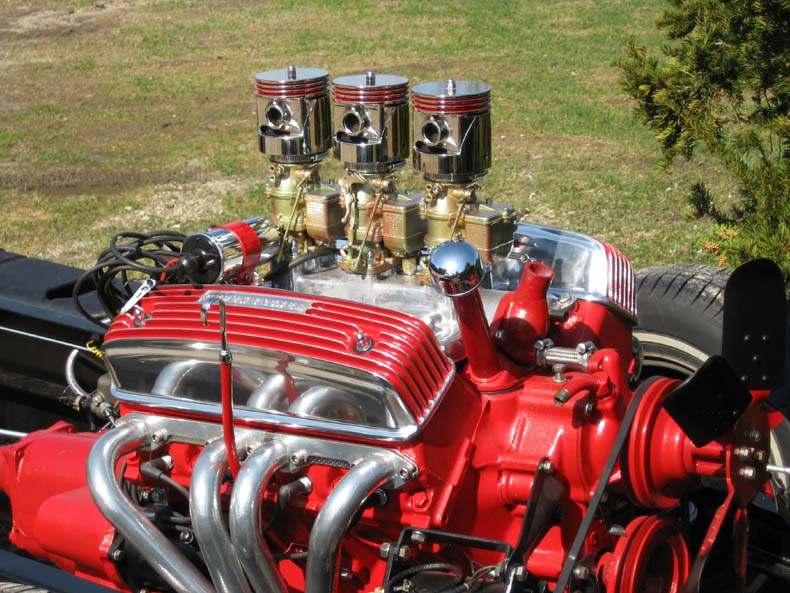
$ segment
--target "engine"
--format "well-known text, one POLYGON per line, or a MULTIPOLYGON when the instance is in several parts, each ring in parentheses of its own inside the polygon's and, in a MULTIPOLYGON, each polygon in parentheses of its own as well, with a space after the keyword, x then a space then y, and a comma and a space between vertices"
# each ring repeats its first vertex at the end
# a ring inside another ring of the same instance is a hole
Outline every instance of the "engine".
POLYGON ((272 212, 183 237, 177 253, 142 256, 167 262, 138 277, 97 277, 111 266, 103 259, 92 272, 99 294, 124 294, 123 305, 90 314, 108 325, 100 353, 108 371, 85 403, 108 424, 98 432, 80 432, 63 422, 0 449, 0 487, 12 501, 12 543, 29 554, 117 590, 195 593, 382 592, 670 591, 693 590, 727 509, 737 507, 740 518, 766 482, 769 420, 759 405, 767 391, 751 384, 749 391, 720 358, 713 358, 691 383, 657 377, 638 383, 640 356, 630 331, 637 316, 633 268, 615 248, 587 236, 519 221, 517 209, 479 198, 480 182, 491 165, 490 88, 481 82, 453 80, 410 85, 404 77, 369 72, 332 81, 324 70, 289 67, 256 76, 259 147, 271 163, 266 197, 272 212), (729 493, 700 547, 688 538, 689 492, 712 478, 729 493), (396 176, 409 155, 410 104, 413 165, 425 175, 425 191, 411 194, 398 188, 396 176), (338 182, 321 181, 319 166, 331 149, 346 169, 338 182))

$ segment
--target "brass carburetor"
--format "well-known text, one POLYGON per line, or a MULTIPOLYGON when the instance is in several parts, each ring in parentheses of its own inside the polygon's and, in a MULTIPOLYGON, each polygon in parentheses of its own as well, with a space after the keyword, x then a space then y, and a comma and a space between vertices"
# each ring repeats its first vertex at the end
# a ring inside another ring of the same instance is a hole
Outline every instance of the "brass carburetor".
POLYGON ((338 266, 347 272, 371 276, 390 270, 413 276, 427 252, 452 238, 462 238, 474 245, 485 262, 493 263, 495 256, 507 256, 515 228, 515 210, 507 205, 478 201, 478 180, 486 175, 491 163, 490 86, 479 82, 465 81, 428 82, 413 87, 411 97, 413 112, 413 163, 428 183, 426 194, 409 195, 397 189, 395 174, 404 166, 409 153, 409 81, 404 77, 372 72, 333 79, 333 129, 330 117, 329 80, 326 70, 290 67, 256 75, 259 146, 270 157, 272 174, 266 192, 271 205, 272 219, 282 238, 277 260, 282 264, 322 246, 339 247, 338 266), (319 165, 332 144, 334 156, 344 163, 345 173, 335 186, 320 182, 319 165))
POLYGON ((431 249, 455 237, 460 237, 476 247, 484 261, 492 263, 495 255, 507 255, 511 245, 516 222, 515 210, 509 205, 478 202, 476 181, 486 174, 491 164, 490 87, 484 83, 451 79, 445 82, 428 82, 415 86, 412 91, 414 149, 413 154, 414 167, 422 172, 429 185, 421 204, 421 214, 428 226, 425 243, 431 249))
POLYGON ((284 69, 267 71, 256 75, 256 96, 259 146, 261 151, 269 156, 272 174, 266 192, 272 211, 272 222, 279 228, 282 239, 278 260, 282 260, 303 254, 316 244, 329 244, 343 237, 343 209, 338 191, 320 180, 319 163, 327 154, 331 144, 331 133, 328 74, 325 70, 313 68, 297 68, 291 65, 284 69))
POLYGON ((397 190, 395 172, 402 168, 409 153, 409 136, 408 81, 405 77, 369 72, 365 74, 339 77, 333 81, 334 105, 334 156, 344 163, 345 173, 339 183, 346 211, 345 220, 348 243, 341 251, 340 264, 346 271, 364 274, 376 274, 399 265, 408 275, 416 272, 417 256, 423 246, 424 222, 420 219, 418 201, 397 190))

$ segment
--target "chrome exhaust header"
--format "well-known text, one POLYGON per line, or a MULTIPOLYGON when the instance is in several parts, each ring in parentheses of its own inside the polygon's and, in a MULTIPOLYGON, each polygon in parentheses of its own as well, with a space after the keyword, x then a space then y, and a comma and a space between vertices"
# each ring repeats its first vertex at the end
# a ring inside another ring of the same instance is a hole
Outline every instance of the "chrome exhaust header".
POLYGON ((229 521, 231 538, 239 560, 257 593, 287 593, 288 589, 277 567, 264 537, 260 519, 263 493, 274 474, 280 469, 289 466, 289 455, 285 446, 277 442, 266 442, 253 451, 244 462, 234 485, 231 499, 229 521))
POLYGON ((91 449, 87 462, 87 482, 94 502, 105 517, 126 539, 132 546, 143 553, 147 561, 173 589, 181 593, 216 593, 213 587, 193 564, 189 562, 177 548, 123 493, 116 477, 116 463, 119 457, 135 450, 164 441, 163 435, 145 422, 131 421, 108 431, 99 438, 91 449))
POLYGON ((288 589, 263 535, 260 514, 266 488, 277 471, 294 473, 316 463, 350 468, 326 500, 315 521, 309 539, 306 579, 306 593, 330 593, 333 589, 339 562, 339 547, 357 513, 373 492, 380 487, 399 489, 417 474, 418 469, 413 462, 395 452, 370 446, 299 435, 290 435, 240 428, 237 432, 240 450, 252 450, 243 463, 232 490, 228 525, 224 520, 220 490, 227 466, 227 456, 219 424, 190 420, 148 416, 132 413, 98 439, 90 452, 87 465, 88 483, 94 502, 108 520, 177 593, 287 593, 288 589), (194 467, 190 491, 190 513, 195 534, 214 583, 206 578, 121 490, 115 471, 119 457, 140 449, 154 449, 173 442, 207 443, 194 467))
POLYGON ((386 483, 397 478, 408 479, 403 470, 398 470, 397 456, 383 451, 369 455, 350 469, 327 498, 314 524, 309 537, 305 593, 332 593, 339 561, 339 549, 341 540, 346 534, 354 517, 364 503, 375 491, 386 483))
POLYGON ((194 466, 190 489, 190 513, 194 530, 206 564, 218 593, 252 593, 239 559, 233 551, 231 540, 223 516, 220 494, 220 488, 228 467, 227 453, 223 440, 219 439, 208 444, 198 458, 194 466))

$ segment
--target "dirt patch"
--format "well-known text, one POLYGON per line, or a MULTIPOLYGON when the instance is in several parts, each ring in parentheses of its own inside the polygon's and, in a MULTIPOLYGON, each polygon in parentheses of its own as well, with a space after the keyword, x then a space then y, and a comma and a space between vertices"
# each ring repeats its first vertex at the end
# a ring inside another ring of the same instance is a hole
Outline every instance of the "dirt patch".
POLYGON ((131 219, 142 222, 155 220, 162 226, 175 230, 194 230, 194 223, 212 219, 220 220, 225 207, 224 198, 230 195, 243 194, 259 180, 253 178, 223 177, 200 182, 178 183, 169 183, 156 186, 152 194, 136 197, 139 209, 127 205, 123 213, 108 218, 99 225, 99 229, 119 227, 131 219))
POLYGON ((97 25, 97 20, 110 17, 115 18, 120 11, 126 11, 137 6, 148 4, 150 0, 126 0, 113 2, 97 2, 91 6, 79 7, 69 7, 33 10, 28 7, 22 6, 16 8, 24 13, 8 20, 7 26, 0 28, 0 33, 20 37, 56 36, 88 31, 94 29, 97 25))
POLYGON ((101 169, 75 168, 49 169, 45 171, 23 170, 18 163, 0 164, 0 189, 8 189, 18 191, 34 191, 50 196, 101 194, 115 194, 124 192, 146 184, 170 182, 195 176, 193 172, 127 169, 101 169))

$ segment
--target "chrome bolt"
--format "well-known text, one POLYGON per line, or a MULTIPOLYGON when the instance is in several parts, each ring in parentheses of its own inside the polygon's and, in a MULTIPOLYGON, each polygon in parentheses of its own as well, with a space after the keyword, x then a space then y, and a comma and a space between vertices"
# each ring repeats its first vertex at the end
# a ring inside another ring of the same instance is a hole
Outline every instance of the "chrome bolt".
POLYGON ((385 542, 381 544, 380 549, 380 555, 382 559, 386 559, 390 556, 389 555, 392 548, 392 544, 389 542, 385 542))
POLYGON ((749 440, 755 443, 759 442, 761 439, 761 432, 755 429, 749 429, 751 430, 747 431, 746 436, 749 440))
POLYGON ((754 457, 758 462, 762 462, 765 461, 767 456, 765 451, 763 450, 758 450, 754 452, 754 457))
POLYGON ((452 96, 455 95, 457 89, 455 80, 451 78, 452 79, 448 79, 447 84, 447 92, 448 96, 452 96))
POLYGON ((590 572, 589 568, 583 565, 576 565, 573 570, 573 575, 576 579, 585 580, 589 578, 590 572))
POLYGON ((525 581, 528 575, 527 571, 525 566, 518 566, 513 573, 515 580, 521 582, 525 581))
POLYGON ((627 533, 623 526, 617 524, 613 524, 608 530, 608 534, 618 537, 623 537, 627 535, 627 533))
POLYGON ((558 364, 560 363, 552 365, 552 371, 554 374, 553 381, 556 383, 562 383, 566 381, 565 372, 566 368, 564 364, 558 364))
POLYGON ((589 400, 591 401, 586 402, 584 406, 584 414, 587 416, 592 416, 596 409, 596 405, 595 401, 589 400))
POLYGON ((399 558, 404 559, 409 559, 411 556, 411 551, 409 547, 405 545, 399 547, 397 554, 399 558))
POLYGON ((162 430, 158 430, 153 433, 150 438, 152 445, 156 446, 160 446, 165 443, 167 437, 167 433, 163 428, 162 430))
POLYGON ((745 459, 751 456, 751 449, 747 447, 737 447, 733 449, 733 455, 741 459, 745 459))
POLYGON ((743 467, 738 469, 738 475, 745 478, 750 480, 756 478, 756 472, 755 468, 746 466, 748 467, 743 467))
POLYGON ((290 460, 292 465, 299 467, 303 466, 307 460, 307 456, 306 452, 302 451, 298 451, 290 456, 290 460))
POLYGON ((552 462, 548 459, 542 459, 538 465, 538 470, 551 474, 554 470, 554 466, 552 462))
POLYGON ((424 533, 420 531, 413 531, 410 536, 411 541, 416 544, 421 544, 426 541, 426 537, 424 533))
POLYGON ((368 71, 366 74, 366 85, 369 86, 374 86, 376 83, 376 75, 374 71, 368 71))
POLYGON ((191 532, 183 531, 179 533, 179 540, 184 543, 188 544, 192 543, 194 539, 194 535, 191 532))
MULTIPOLYGON (((360 354, 366 353, 372 349, 374 344, 373 340, 366 335, 363 331, 358 331, 355 336, 355 343, 353 347, 354 351, 360 354)), ((373 264, 369 264, 369 266, 373 264)))
POLYGON ((289 65, 287 68, 287 80, 292 81, 296 80, 296 67, 293 65, 289 65))
POLYGON ((114 562, 118 562, 124 559, 125 555, 124 551, 120 549, 116 549, 111 552, 109 556, 110 560, 114 562))

